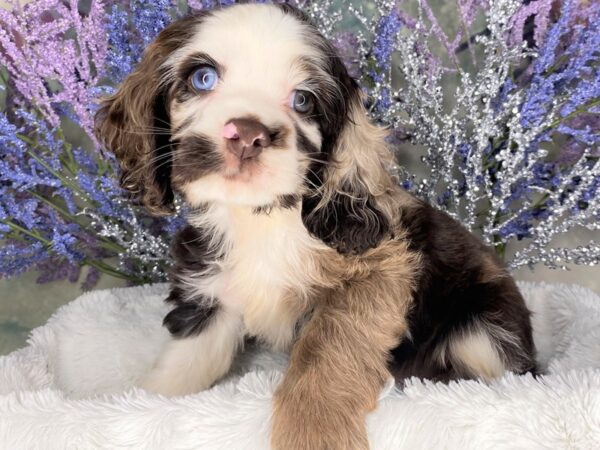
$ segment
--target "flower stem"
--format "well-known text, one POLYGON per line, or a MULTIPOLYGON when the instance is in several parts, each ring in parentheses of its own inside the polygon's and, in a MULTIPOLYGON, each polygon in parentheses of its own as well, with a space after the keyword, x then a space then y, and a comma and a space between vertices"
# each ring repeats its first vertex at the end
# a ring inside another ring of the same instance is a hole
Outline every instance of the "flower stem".
MULTIPOLYGON (((130 275, 120 271, 117 269, 101 261, 93 260, 89 258, 84 258, 81 262, 81 264, 91 266, 108 275, 140 284, 148 281, 148 280, 130 275)), ((5 224, 15 231, 28 236, 44 244, 48 249, 52 250, 53 242, 36 233, 21 226, 9 220, 2 220, 1 222, 5 224)))
POLYGON ((581 113, 588 112, 586 111, 595 106, 600 104, 600 98, 596 98, 580 107, 572 112, 566 116, 557 119, 548 125, 546 129, 550 129, 555 127, 560 124, 576 116, 581 113))
MULTIPOLYGON (((76 217, 71 214, 65 209, 55 203, 35 192, 31 190, 26 191, 39 200, 43 202, 57 211, 65 218, 74 223, 78 225, 83 229, 87 229, 87 227, 80 222, 76 217)), ((118 244, 102 236, 97 236, 96 234, 96 238, 100 239, 102 245, 105 249, 113 251, 118 254, 124 252, 126 249, 118 244)))
POLYGON ((120 271, 105 263, 101 261, 85 258, 81 263, 95 268, 105 274, 121 279, 129 281, 140 284, 147 282, 149 280, 132 276, 120 271))
POLYGON ((50 248, 52 247, 52 242, 46 239, 42 236, 27 229, 9 220, 2 220, 2 222, 11 228, 15 231, 22 233, 35 239, 42 243, 50 248))

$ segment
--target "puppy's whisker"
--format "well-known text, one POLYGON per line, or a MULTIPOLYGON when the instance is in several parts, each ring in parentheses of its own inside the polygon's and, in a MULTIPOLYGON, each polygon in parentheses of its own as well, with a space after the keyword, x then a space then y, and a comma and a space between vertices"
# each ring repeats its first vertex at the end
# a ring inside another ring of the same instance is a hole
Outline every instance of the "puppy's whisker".
MULTIPOLYGON (((166 160, 154 169, 163 167, 170 162, 172 163, 173 153, 169 152, 164 154, 154 157, 134 169, 131 170, 131 173, 136 175, 146 170, 151 166, 162 160, 166 160)), ((187 152, 181 152, 177 155, 181 157, 193 155, 195 152, 191 150, 187 152)), ((159 147, 154 151, 168 147, 168 145, 163 146, 159 147)), ((182 166, 187 166, 186 164, 182 166)))
POLYGON ((158 117, 154 116, 153 115, 153 120, 161 122, 168 126, 170 129, 171 124, 170 122, 158 117))
POLYGON ((178 159, 188 156, 193 156, 196 152, 195 150, 191 150, 186 152, 179 152, 175 154, 169 153, 156 157, 152 160, 145 163, 140 169, 146 169, 150 166, 163 159, 166 161, 162 161, 158 166, 154 167, 154 170, 164 167, 170 163, 172 168, 186 168, 191 165, 188 163, 179 162, 178 159))
POLYGON ((304 155, 303 156, 302 160, 304 161, 308 161, 320 164, 327 165, 330 163, 328 160, 319 159, 315 158, 308 157, 304 155))
MULTIPOLYGON (((307 184, 317 191, 323 188, 323 186, 320 186, 316 184, 310 180, 305 175, 301 177, 303 181, 303 183, 307 184)), ((280 168, 277 170, 281 173, 282 172, 287 175, 293 176, 297 176, 298 174, 297 170, 293 170, 286 168, 280 168)), ((311 173, 318 177, 318 176, 314 171, 309 168, 305 169, 311 173)))
POLYGON ((126 127, 128 128, 118 126, 113 124, 112 128, 121 132, 129 134, 133 134, 152 135, 152 134, 169 135, 171 134, 171 128, 151 127, 153 126, 145 127, 138 127, 132 128, 126 127))

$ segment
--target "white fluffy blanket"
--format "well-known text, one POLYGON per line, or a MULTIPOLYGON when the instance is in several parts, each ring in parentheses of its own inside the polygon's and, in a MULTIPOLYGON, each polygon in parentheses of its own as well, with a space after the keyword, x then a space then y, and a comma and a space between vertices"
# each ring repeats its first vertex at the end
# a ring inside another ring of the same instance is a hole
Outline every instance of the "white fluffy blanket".
MULTIPOLYGON (((47 448, 243 449, 254 450, 268 448, 270 400, 285 365, 286 356, 253 350, 241 357, 234 374, 210 390, 184 398, 167 399, 132 388, 149 367, 167 336, 160 323, 167 308, 162 302, 166 291, 165 284, 147 287, 91 292, 60 309, 46 325, 33 331, 27 347, 0 358, 0 449, 47 448)), ((446 385, 414 380, 402 391, 389 388, 383 392, 377 409, 368 416, 368 431, 372 449, 546 449, 551 448, 600 449, 600 298, 590 291, 576 286, 520 284, 534 316, 535 339, 541 364, 548 374, 538 379, 509 374, 489 385, 474 381, 462 381, 446 385)))

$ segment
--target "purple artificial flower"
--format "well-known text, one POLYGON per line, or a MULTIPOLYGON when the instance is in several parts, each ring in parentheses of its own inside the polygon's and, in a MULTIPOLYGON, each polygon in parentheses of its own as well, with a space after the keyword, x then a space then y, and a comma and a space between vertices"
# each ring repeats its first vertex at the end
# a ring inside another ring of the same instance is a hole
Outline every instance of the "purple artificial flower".
MULTIPOLYGON (((0 158, 0 187, 5 191, 0 203, 4 203, 4 209, 12 211, 18 211, 19 207, 14 201, 14 195, 21 193, 36 186, 55 187, 61 186, 61 182, 54 177, 48 176, 45 169, 36 161, 32 161, 27 158, 27 145, 18 138, 19 133, 24 133, 24 128, 18 128, 9 122, 6 115, 0 113, 0 154, 4 157, 0 158)), ((47 164, 52 167, 57 166, 54 158, 46 159, 47 164)))
MULTIPOLYGON (((221 6, 229 6, 235 4, 237 0, 188 0, 188 5, 191 9, 200 10, 209 10, 221 6)), ((266 3, 266 1, 256 1, 256 3, 266 3)))
POLYGON ((463 26, 458 30, 451 43, 446 33, 443 30, 427 1, 423 0, 419 4, 430 23, 431 32, 444 47, 448 56, 457 67, 459 63, 455 53, 463 40, 469 37, 464 35, 463 29, 467 29, 471 26, 476 15, 477 11, 488 6, 488 0, 460 0, 458 3, 459 16, 463 26))
POLYGON ((460 18, 467 28, 472 24, 478 11, 489 6, 489 2, 486 0, 458 0, 458 6, 460 18))
POLYGON ((374 79, 381 82, 382 78, 381 73, 388 71, 391 67, 391 57, 396 45, 397 36, 403 24, 397 9, 395 8, 390 11, 388 15, 383 16, 379 19, 375 33, 375 38, 373 45, 372 51, 379 70, 373 74, 374 79))
POLYGON ((581 128, 573 128, 566 125, 560 125, 557 129, 559 132, 571 137, 577 141, 594 148, 597 150, 600 145, 600 135, 598 127, 595 130, 588 126, 581 128))
POLYGON ((446 48, 452 51, 452 54, 455 54, 461 43, 465 39, 469 39, 469 36, 464 36, 464 31, 468 31, 472 25, 476 16, 479 11, 487 9, 490 3, 486 0, 458 0, 458 10, 460 19, 462 24, 452 42, 446 48))
POLYGON ((141 56, 142 50, 141 46, 133 42, 130 36, 129 23, 129 14, 115 5, 110 10, 106 23, 106 31, 108 35, 108 50, 105 65, 106 74, 113 82, 117 84, 123 81, 126 76, 131 72, 141 56))
POLYGON ((449 41, 448 37, 441 27, 435 15, 432 10, 427 1, 423 1, 419 3, 431 25, 431 31, 438 40, 445 48, 448 55, 453 61, 454 63, 458 64, 455 53, 456 48, 449 41))
POLYGON ((9 151, 21 154, 25 152, 26 146, 22 140, 18 138, 17 134, 23 131, 22 130, 9 121, 5 113, 0 113, 0 155, 7 155, 9 151))
POLYGON ((392 105, 392 101, 389 89, 384 88, 379 92, 379 97, 374 109, 379 112, 383 112, 388 110, 392 105))
POLYGON ((77 260, 83 259, 83 255, 75 249, 77 242, 77 238, 71 233, 77 228, 74 226, 67 226, 65 231, 61 230, 57 227, 52 236, 52 250, 61 256, 64 256, 69 262, 73 262, 77 260))
POLYGON ((497 98, 492 100, 492 107, 496 115, 501 109, 508 98, 508 95, 515 90, 517 86, 511 78, 507 78, 503 84, 498 94, 497 98))
POLYGON ((555 0, 537 0, 527 3, 523 3, 512 18, 510 23, 511 29, 509 40, 510 44, 514 46, 520 45, 523 41, 523 34, 526 21, 530 18, 533 18, 534 28, 534 40, 538 49, 543 44, 545 34, 548 28, 552 6, 555 0))
POLYGON ((562 180, 559 164, 552 162, 537 161, 531 169, 531 174, 530 185, 545 188, 552 190, 558 187, 562 180))
POLYGON ((58 258, 52 257, 36 265, 36 268, 40 273, 35 282, 42 284, 57 281, 67 280, 71 282, 75 282, 79 279, 80 271, 80 266, 72 263, 67 260, 62 260, 58 258))
MULTIPOLYGON (((570 165, 580 159, 586 148, 590 148, 588 142, 598 142, 600 134, 600 115, 580 115, 575 117, 559 127, 558 131, 564 131, 568 137, 567 144, 562 148, 558 158, 558 162, 564 165, 570 165)), ((596 157, 600 157, 600 145, 591 148, 591 156, 596 157)))
POLYGON ((0 248, 0 278, 16 276, 34 267, 48 257, 47 251, 40 242, 36 242, 30 245, 15 240, 9 239, 0 248))
MULTIPOLYGON (((600 98, 600 65, 593 68, 595 75, 590 75, 588 79, 581 79, 576 88, 571 91, 568 99, 560 111, 561 116, 565 117, 573 113, 579 108, 599 98, 600 98)), ((591 50, 596 46, 596 52, 600 45, 600 33, 596 31, 593 41, 588 48, 591 50)), ((587 57, 586 61, 581 63, 582 72, 586 72, 587 57)), ((590 59, 594 58, 594 62, 600 64, 600 58, 590 56, 590 59)), ((597 24, 600 28, 600 19, 597 24)), ((600 18, 600 13, 598 17, 600 18)))
POLYGON ((95 267, 91 267, 88 272, 81 286, 82 291, 88 291, 92 289, 96 286, 100 279, 101 274, 95 267))
POLYGON ((534 64, 534 73, 538 76, 547 71, 556 61, 557 51, 562 37, 567 33, 572 31, 570 26, 572 17, 573 7, 573 0, 565 0, 562 5, 559 20, 551 28, 547 34, 544 44, 540 51, 540 53, 534 64))
POLYGON ((452 190, 450 189, 445 189, 442 194, 437 196, 436 201, 438 205, 438 206, 449 207, 453 200, 454 195, 452 190))
POLYGON ((531 211, 525 211, 515 218, 510 220, 501 227, 498 234, 505 240, 513 236, 520 240, 531 237, 531 229, 533 226, 531 222, 533 215, 531 211))
POLYGON ((171 0, 150 1, 146 0, 135 0, 126 7, 117 5, 112 5, 106 23, 106 33, 108 37, 108 52, 106 60, 106 72, 113 82, 118 84, 131 72, 140 59, 144 49, 174 18, 171 10, 175 3, 171 0))
POLYGON ((142 40, 142 44, 144 48, 172 21, 172 17, 169 11, 173 6, 173 0, 134 0, 132 9, 133 15, 133 20, 134 28, 140 36, 142 40))
POLYGON ((9 0, 8 9, 0 8, 0 65, 5 66, 8 71, 11 82, 19 93, 21 106, 30 105, 38 110, 53 127, 59 126, 60 120, 55 105, 64 104, 73 109, 74 116, 89 135, 93 136, 93 119, 90 109, 93 102, 88 89, 96 84, 106 55, 106 35, 103 24, 104 16, 104 3, 99 0, 92 0, 88 14, 79 12, 77 0, 38 0, 22 6, 18 1, 9 0))
POLYGON ((587 203, 588 202, 592 201, 596 196, 600 190, 600 175, 599 175, 595 177, 594 178, 590 186, 583 192, 580 200, 587 203))
POLYGON ((539 56, 533 64, 533 76, 521 109, 521 124, 527 128, 539 125, 566 87, 574 85, 569 91, 574 94, 569 96, 561 111, 563 117, 582 107, 599 96, 598 85, 599 76, 597 67, 592 71, 591 67, 600 63, 600 54, 597 50, 600 46, 600 5, 591 6, 586 9, 587 16, 583 25, 579 14, 573 13, 573 0, 565 0, 559 20, 550 29, 539 56), (560 45, 567 39, 566 45, 560 45))
POLYGON ((409 192, 413 190, 415 186, 414 181, 411 179, 404 179, 401 184, 403 188, 404 189, 409 192))
MULTIPOLYGON (((127 201, 121 201, 123 193, 117 182, 112 159, 98 163, 98 153, 77 148, 71 149, 68 160, 75 163, 69 168, 63 163, 68 145, 56 137, 56 131, 50 129, 44 120, 24 111, 17 111, 15 115, 19 125, 10 122, 5 114, 0 114, 0 213, 0 238, 6 243, 6 247, 0 254, 0 276, 12 276, 35 267, 57 266, 56 273, 45 273, 40 281, 49 281, 65 274, 66 267, 79 267, 85 259, 92 260, 116 256, 114 250, 108 251, 101 244, 97 229, 85 219, 80 223, 79 218, 83 206, 101 216, 103 221, 121 224, 125 238, 129 232, 127 224, 136 221, 147 223, 149 228, 156 228, 156 236, 170 230, 169 237, 180 224, 177 220, 159 220, 146 217, 141 210, 135 211, 127 201), (23 139, 31 140, 37 143, 35 147, 28 146, 23 139), (57 260, 65 265, 59 271, 57 260), (76 192, 70 183, 76 180, 76 192)), ((140 275, 140 264, 133 261, 130 265, 136 269, 131 275, 139 280, 140 275)))
POLYGON ((203 8, 203 4, 202 0, 188 0, 187 2, 187 6, 192 10, 202 10, 203 8))

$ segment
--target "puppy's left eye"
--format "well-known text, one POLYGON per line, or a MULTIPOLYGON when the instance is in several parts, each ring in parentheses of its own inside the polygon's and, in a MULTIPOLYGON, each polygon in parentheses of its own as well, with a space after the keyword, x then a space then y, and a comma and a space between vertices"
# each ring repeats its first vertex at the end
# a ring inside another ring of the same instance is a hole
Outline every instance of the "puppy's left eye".
POLYGON ((218 74, 215 68, 211 66, 206 65, 197 69, 192 73, 190 77, 190 81, 194 89, 198 91, 208 91, 213 90, 217 83, 218 79, 218 74))
POLYGON ((292 96, 291 105, 294 110, 299 113, 306 114, 311 113, 314 108, 314 97, 310 92, 301 90, 295 90, 292 96))

